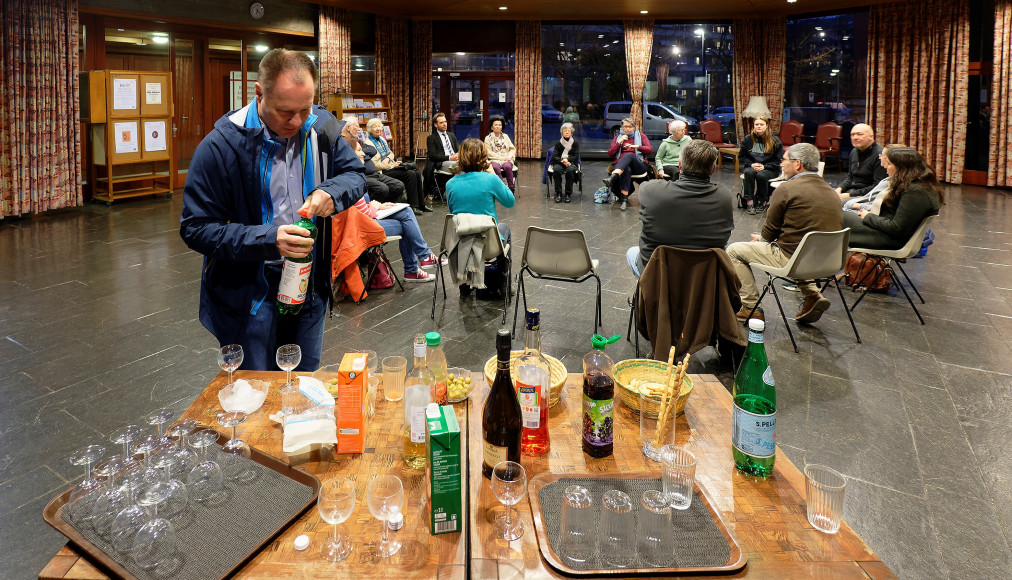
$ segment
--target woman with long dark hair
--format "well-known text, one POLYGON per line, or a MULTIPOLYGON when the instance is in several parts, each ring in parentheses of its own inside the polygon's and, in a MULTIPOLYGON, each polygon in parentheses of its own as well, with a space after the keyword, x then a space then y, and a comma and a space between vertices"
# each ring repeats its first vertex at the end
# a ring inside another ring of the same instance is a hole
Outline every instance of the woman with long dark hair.
POLYGON ((925 217, 937 214, 944 201, 943 190, 933 169, 927 165, 919 153, 911 148, 897 148, 886 151, 889 186, 888 192, 884 194, 878 215, 862 209, 857 214, 845 212, 844 225, 851 228, 850 246, 877 249, 898 249, 907 243, 925 217))
POLYGON ((745 166, 744 173, 743 195, 748 213, 755 214, 758 209, 765 206, 769 200, 769 181, 780 174, 780 163, 783 156, 783 147, 779 139, 773 135, 766 119, 756 118, 754 123, 752 132, 743 139, 740 144, 739 159, 745 166))

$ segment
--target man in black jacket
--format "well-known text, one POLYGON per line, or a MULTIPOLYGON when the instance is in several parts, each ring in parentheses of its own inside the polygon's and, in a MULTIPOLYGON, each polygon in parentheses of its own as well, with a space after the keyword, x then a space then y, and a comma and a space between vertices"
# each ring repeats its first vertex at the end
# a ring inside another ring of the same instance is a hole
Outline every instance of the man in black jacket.
POLYGON ((433 180, 435 169, 448 170, 456 166, 459 146, 455 135, 447 131, 448 124, 445 113, 437 112, 433 117, 432 121, 433 131, 427 139, 427 161, 423 176, 424 190, 427 194, 435 184, 433 180))
POLYGON ((837 190, 841 200, 862 196, 872 190, 887 174, 880 162, 879 157, 882 152, 882 147, 876 143, 874 133, 871 127, 866 124, 857 124, 851 129, 850 138, 854 147, 849 158, 849 167, 847 177, 837 190))

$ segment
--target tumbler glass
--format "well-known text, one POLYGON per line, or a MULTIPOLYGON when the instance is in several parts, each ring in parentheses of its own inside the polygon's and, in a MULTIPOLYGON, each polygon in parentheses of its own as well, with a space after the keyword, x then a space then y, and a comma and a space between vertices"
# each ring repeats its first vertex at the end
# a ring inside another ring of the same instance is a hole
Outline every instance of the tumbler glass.
POLYGON ((626 493, 618 490, 610 490, 601 497, 603 506, 600 538, 601 556, 607 566, 618 568, 626 568, 634 563, 636 552, 636 522, 631 499, 626 493))
POLYGON ((807 517, 812 526, 821 531, 832 534, 837 532, 840 528, 846 481, 843 475, 832 469, 822 465, 810 464, 805 467, 807 506, 807 517))
POLYGON ((563 495, 560 533, 561 537, 560 549, 564 558, 581 563, 586 561, 592 557, 596 546, 597 534, 593 500, 592 496, 586 488, 578 485, 570 485, 564 491, 563 495))
POLYGON ((669 501, 672 508, 680 510, 688 509, 691 505, 693 494, 696 459, 692 453, 683 447, 672 445, 665 445, 661 451, 662 474, 663 490, 669 501))
POLYGON ((639 532, 639 550, 646 562, 655 567, 666 567, 672 563, 674 554, 673 531, 671 520, 671 510, 667 497, 662 491, 653 490, 643 492, 641 504, 642 508, 638 514, 639 532))

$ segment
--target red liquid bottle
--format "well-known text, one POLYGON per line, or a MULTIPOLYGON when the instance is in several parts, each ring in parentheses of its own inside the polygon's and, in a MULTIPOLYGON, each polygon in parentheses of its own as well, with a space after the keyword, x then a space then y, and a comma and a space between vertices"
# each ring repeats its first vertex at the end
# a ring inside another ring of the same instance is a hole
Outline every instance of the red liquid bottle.
POLYGON ((541 354, 540 333, 540 310, 531 308, 526 311, 525 320, 526 335, 524 352, 517 361, 517 371, 516 390, 522 413, 522 425, 521 454, 536 456, 546 453, 550 447, 548 420, 549 393, 551 385, 551 375, 549 363, 541 354))

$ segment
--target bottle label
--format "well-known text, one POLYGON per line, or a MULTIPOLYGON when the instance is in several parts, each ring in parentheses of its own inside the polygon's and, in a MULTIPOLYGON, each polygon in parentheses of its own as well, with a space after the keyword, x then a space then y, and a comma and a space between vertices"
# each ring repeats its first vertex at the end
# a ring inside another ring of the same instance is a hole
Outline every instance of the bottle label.
POLYGON ((749 331, 748 340, 751 343, 764 343, 764 336, 763 332, 754 331, 750 329, 749 331))
POLYGON ((492 444, 487 441, 484 441, 483 454, 483 460, 486 465, 493 467, 499 463, 507 460, 507 456, 508 448, 503 446, 497 446, 492 444))
POLYGON ((768 415, 762 415, 749 412, 735 403, 733 410, 732 442, 734 447, 741 452, 747 455, 758 458, 768 458, 774 456, 776 447, 775 438, 776 412, 768 415))
POLYGON ((522 413, 523 428, 536 429, 540 427, 540 385, 528 385, 517 380, 516 386, 522 413))
POLYGON ((426 430, 425 407, 412 407, 410 416, 411 420, 410 424, 411 428, 410 439, 412 443, 425 443, 426 430))
POLYGON ((775 384, 772 373, 770 367, 767 367, 762 376, 762 379, 765 384, 772 387, 776 385, 775 384))
POLYGON ((611 444, 613 440, 613 416, 614 399, 593 399, 584 394, 583 433, 584 440, 590 444, 599 446, 611 444))
POLYGON ((312 267, 312 263, 299 263, 285 259, 277 298, 279 302, 292 305, 301 304, 305 301, 308 288, 310 274, 312 267))

